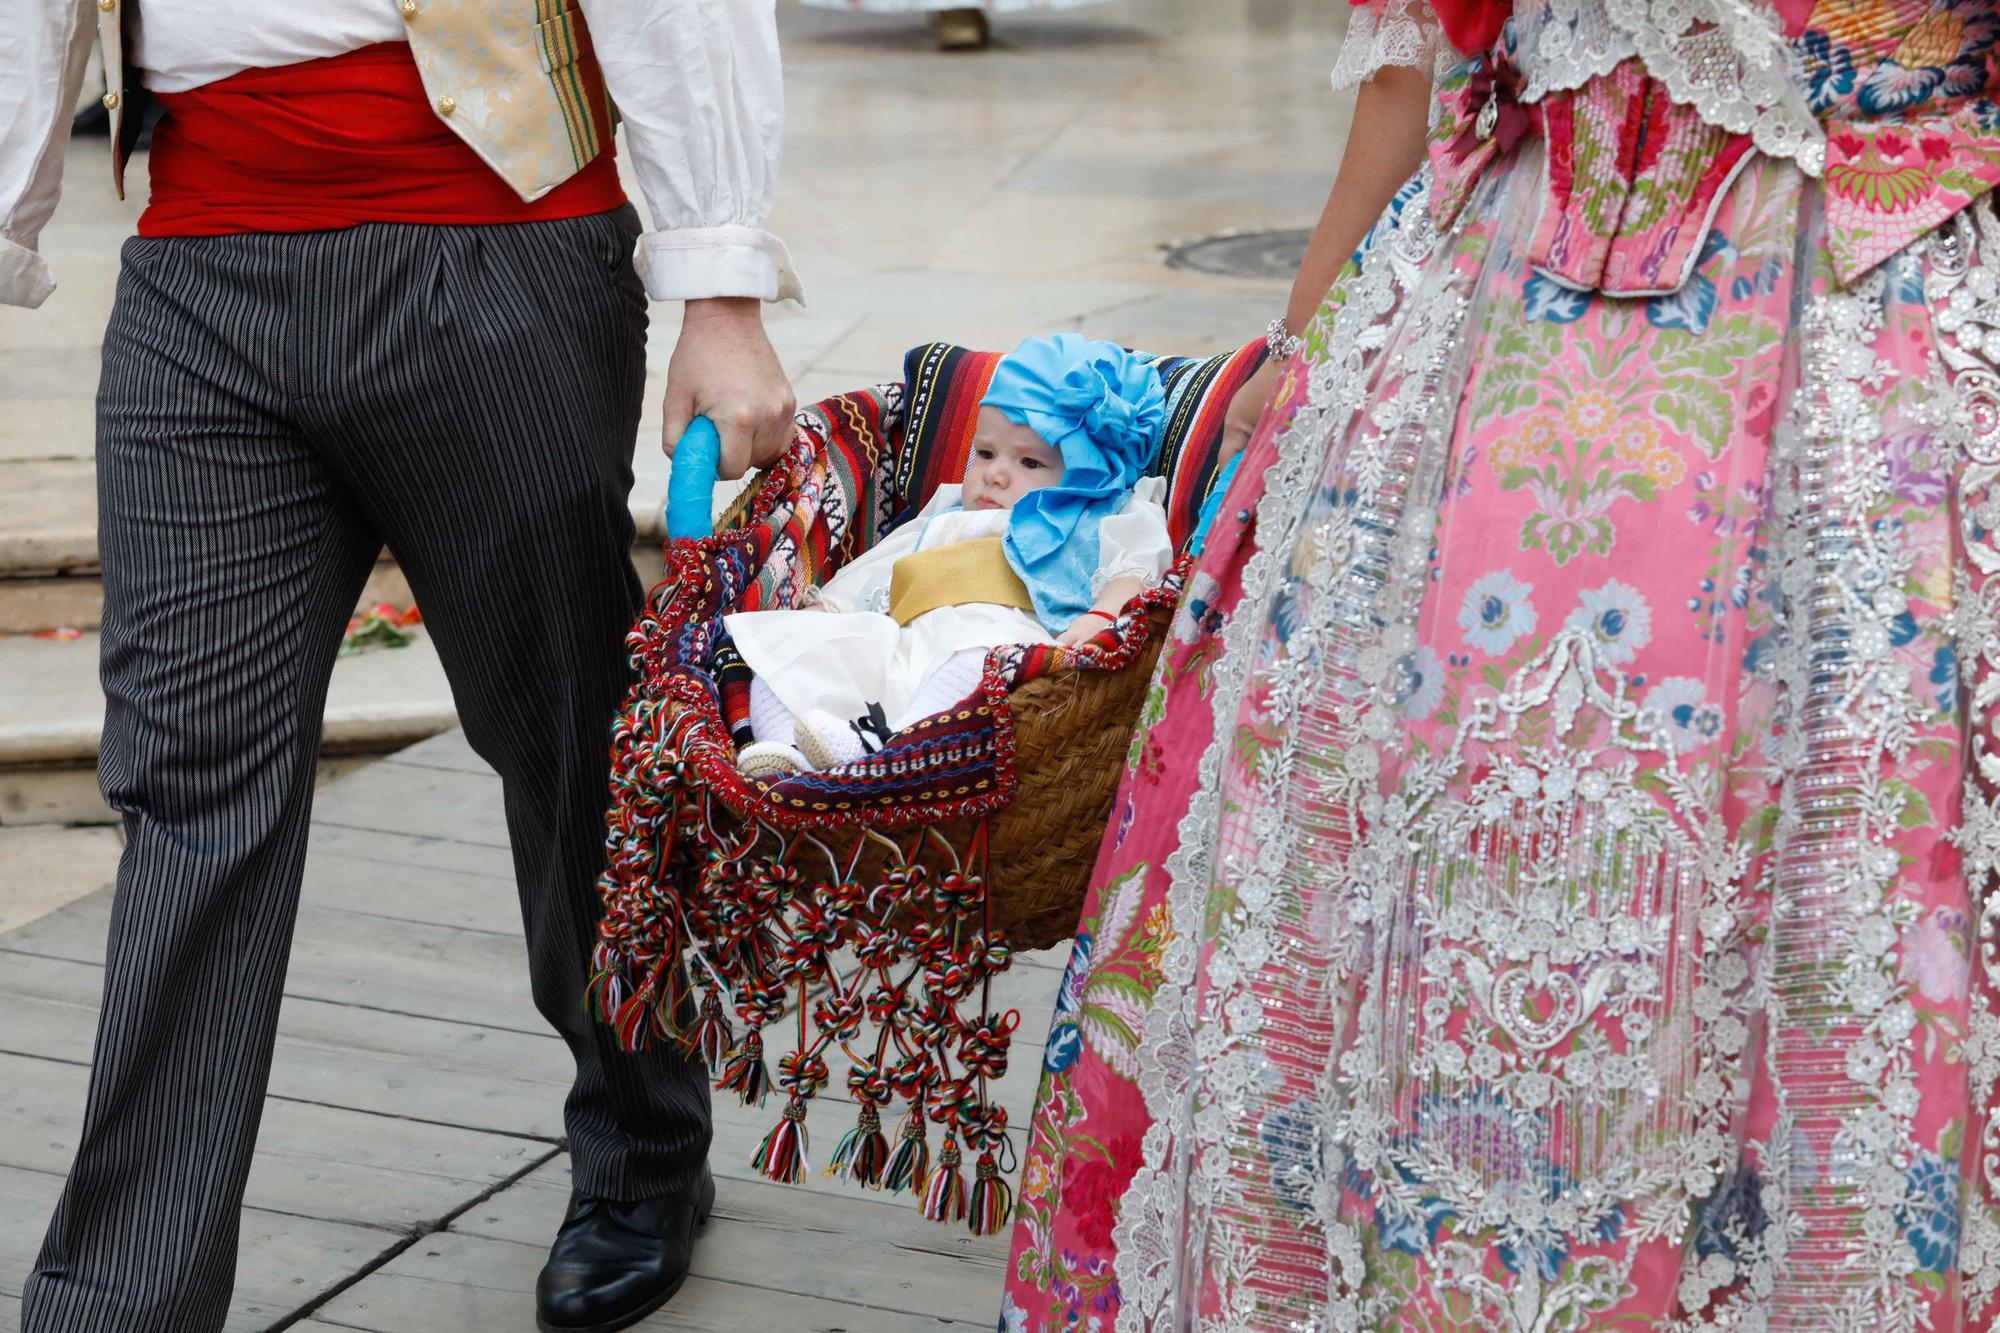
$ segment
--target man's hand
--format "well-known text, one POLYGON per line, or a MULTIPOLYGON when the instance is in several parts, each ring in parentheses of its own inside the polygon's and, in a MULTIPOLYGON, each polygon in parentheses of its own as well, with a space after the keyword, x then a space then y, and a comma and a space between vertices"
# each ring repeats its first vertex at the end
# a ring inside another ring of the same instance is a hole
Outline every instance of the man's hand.
POLYGON ((1268 357, 1250 379, 1245 382, 1232 399, 1226 411, 1221 447, 1218 464, 1225 463, 1246 447, 1277 388, 1284 365, 1268 357))
POLYGON ((687 302, 680 337, 670 362, 664 408, 663 447, 670 459, 682 434, 695 415, 707 415, 717 427, 721 443, 720 478, 731 481, 778 458, 790 442, 795 400, 791 385, 763 329, 760 302, 745 298, 717 298, 687 302))

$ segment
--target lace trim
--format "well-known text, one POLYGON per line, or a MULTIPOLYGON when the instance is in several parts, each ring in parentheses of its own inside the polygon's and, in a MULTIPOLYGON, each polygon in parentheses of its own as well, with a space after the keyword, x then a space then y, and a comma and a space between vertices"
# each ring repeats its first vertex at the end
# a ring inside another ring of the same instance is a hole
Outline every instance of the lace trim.
MULTIPOLYGON (((1811 176, 1822 174, 1825 158, 1825 133, 1800 90, 1795 58, 1768 6, 1752 0, 1544 0, 1517 8, 1509 30, 1524 77, 1524 101, 1576 88, 1636 55, 1676 102, 1694 107, 1704 121, 1750 138, 1768 156, 1796 161, 1811 176)), ((1336 90, 1357 86, 1385 66, 1429 67, 1437 77, 1459 60, 1425 0, 1376 0, 1351 12, 1348 31, 1331 79, 1336 90)))
POLYGON ((1094 573, 1089 583, 1089 592, 1094 597, 1100 594, 1108 584, 1122 578, 1138 579, 1149 590, 1161 583, 1161 577, 1153 567, 1130 564, 1105 567, 1094 573))
POLYGON ((1434 75, 1458 62, 1427 0, 1375 0, 1365 6, 1350 8, 1347 33, 1330 79, 1336 91, 1357 87, 1385 67, 1429 68, 1434 75))
POLYGON ((1794 160, 1811 176, 1821 175, 1825 156, 1825 133, 1799 89, 1793 56, 1772 13, 1764 5, 1745 0, 1543 0, 1536 8, 1516 10, 1514 33, 1528 100, 1578 87, 1636 54, 1676 102, 1694 107, 1703 120, 1736 133, 1748 133, 1759 150, 1772 157, 1794 160))
MULTIPOLYGON (((1138 1083, 1152 1120, 1143 1141, 1144 1160, 1123 1197, 1114 1236, 1117 1270, 1124 1300, 1116 1321, 1119 1333, 1182 1327, 1176 1304, 1187 1288, 1185 1247, 1205 1244, 1213 1199, 1194 1185, 1197 1139, 1195 1118, 1198 955, 1221 818, 1221 777, 1263 630, 1270 601, 1327 441, 1345 434, 1369 398, 1369 386, 1401 308, 1410 298, 1436 241, 1426 200, 1429 172, 1423 169, 1392 223, 1379 224, 1366 261, 1329 299, 1325 352, 1312 364, 1305 402, 1277 442, 1278 455, 1256 514, 1257 548, 1245 564, 1242 599, 1223 633, 1223 650, 1215 668, 1212 706, 1218 728, 1198 764, 1198 787, 1178 828, 1178 845, 1167 861, 1169 919, 1176 925, 1161 960, 1162 976, 1139 1051, 1138 1083)), ((1341 1246, 1353 1280, 1360 1280, 1359 1250, 1341 1246)), ((1244 1317, 1203 1328, 1255 1327, 1244 1317)), ((1335 1326, 1359 1328, 1348 1318, 1335 1326)))
POLYGON ((1981 1134, 1966 1141, 1975 1193, 1965 1211, 1960 1260, 1968 1327, 1991 1327, 2000 1286, 2000 1121, 1995 1095, 2000 1080, 2000 893, 1994 889, 2000 870, 2000 754, 1995 753, 2000 697, 2000 375, 1985 348, 2000 350, 2000 219, 1988 202, 1960 213, 1930 241, 1934 264, 1926 279, 1926 296, 1936 314, 1940 355, 1948 373, 1956 410, 1946 432, 1960 453, 1959 497, 1962 532, 1960 563, 1954 578, 1954 615, 1959 655, 1969 681, 1969 750, 1977 781, 1969 782, 1960 826, 1952 838, 1962 851, 1972 898, 1977 955, 1964 1048, 1973 1106, 1986 1116, 1981 1134))

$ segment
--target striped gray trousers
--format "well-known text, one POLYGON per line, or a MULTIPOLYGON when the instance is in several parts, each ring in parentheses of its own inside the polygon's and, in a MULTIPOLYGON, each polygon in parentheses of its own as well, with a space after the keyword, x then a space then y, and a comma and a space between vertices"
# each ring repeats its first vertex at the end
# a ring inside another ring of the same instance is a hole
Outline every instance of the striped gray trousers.
POLYGON ((501 774, 537 1006, 567 1041, 578 1067, 565 1116, 578 1188, 619 1199, 657 1195, 691 1180, 709 1149, 708 1089, 698 1070, 669 1051, 624 1055, 581 1004, 596 921, 610 718, 630 679, 622 638, 640 601, 627 500, 644 377, 645 297, 629 261, 639 224, 631 207, 592 217, 506 226, 371 225, 338 232, 128 241, 104 351, 98 410, 100 538, 104 576, 102 789, 127 829, 110 933, 103 1004, 80 1148, 24 1297, 24 1333, 202 1333, 222 1327, 234 1275, 240 1206, 268 1075, 300 884, 324 696, 342 632, 384 543, 406 571, 445 667, 469 742, 501 774))

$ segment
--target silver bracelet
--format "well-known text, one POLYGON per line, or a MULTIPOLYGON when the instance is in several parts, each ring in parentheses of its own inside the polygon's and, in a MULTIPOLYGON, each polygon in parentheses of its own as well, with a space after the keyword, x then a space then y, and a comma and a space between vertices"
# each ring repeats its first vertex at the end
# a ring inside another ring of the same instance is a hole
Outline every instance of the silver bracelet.
POLYGON ((1271 358, 1280 361, 1288 361, 1305 349, 1305 338, 1289 332, 1284 316, 1279 316, 1271 321, 1266 330, 1266 346, 1271 358))

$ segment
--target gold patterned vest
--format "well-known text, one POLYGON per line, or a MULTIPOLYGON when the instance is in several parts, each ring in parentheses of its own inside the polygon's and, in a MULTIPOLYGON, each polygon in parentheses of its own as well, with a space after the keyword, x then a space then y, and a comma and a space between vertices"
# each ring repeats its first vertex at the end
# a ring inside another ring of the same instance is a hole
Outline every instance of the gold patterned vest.
MULTIPOLYGON (((370 0, 399 7, 422 81, 440 118, 527 202, 540 198, 594 159, 605 145, 589 108, 607 94, 582 15, 563 0, 370 0)), ((144 92, 129 76, 123 41, 123 12, 134 0, 97 0, 114 145, 113 171, 122 198, 125 159, 139 133, 144 92)))

